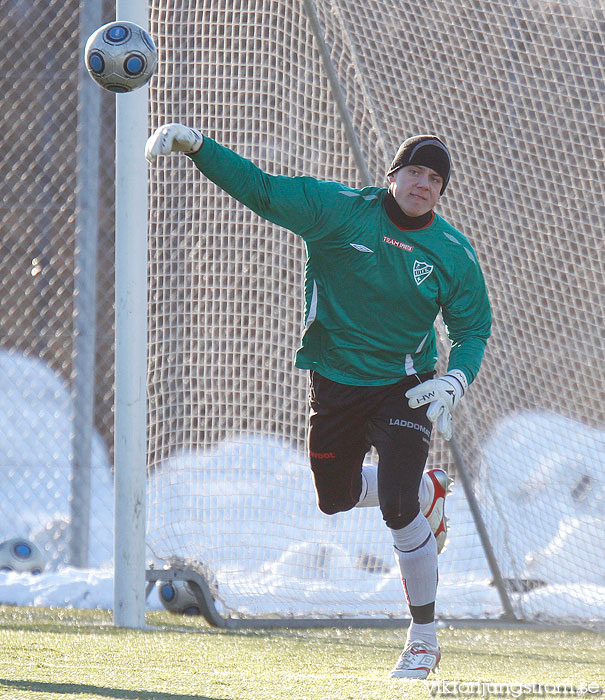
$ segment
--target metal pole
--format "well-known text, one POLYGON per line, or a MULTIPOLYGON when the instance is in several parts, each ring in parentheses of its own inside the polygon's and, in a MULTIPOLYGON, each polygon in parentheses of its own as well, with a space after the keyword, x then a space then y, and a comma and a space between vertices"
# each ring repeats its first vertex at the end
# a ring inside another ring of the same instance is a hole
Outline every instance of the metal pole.
MULTIPOLYGON (((147 134, 148 90, 146 86, 131 93, 116 95, 116 345, 115 368, 115 441, 114 622, 116 626, 141 628, 145 626, 145 532, 146 466, 146 357, 147 323, 147 171, 144 150, 147 134)), ((145 0, 121 0, 116 7, 117 18, 134 22, 147 29, 147 4, 145 0)))
POLYGON ((340 114, 350 147, 364 186, 370 186, 374 184, 373 179, 367 167, 366 161, 363 155, 358 137, 347 106, 345 97, 343 92, 326 43, 324 37, 324 32, 318 17, 313 0, 303 0, 306 11, 331 88, 332 92, 340 114))
POLYGON ((91 487, 91 449, 94 426, 94 408, 96 320, 96 284, 99 200, 99 160, 100 90, 88 76, 84 66, 83 49, 88 36, 102 23, 101 5, 95 0, 83 0, 80 6, 79 41, 80 48, 78 77, 79 89, 76 211, 76 239, 74 285, 74 325, 72 387, 73 412, 71 506, 71 541, 70 564, 75 567, 86 568, 88 564, 91 487))
POLYGON ((510 601, 502 575, 487 532, 473 488, 463 455, 455 436, 453 436, 449 444, 464 491, 470 509, 480 538, 481 543, 494 579, 494 584, 499 594, 505 613, 503 618, 511 620, 517 619, 510 601))

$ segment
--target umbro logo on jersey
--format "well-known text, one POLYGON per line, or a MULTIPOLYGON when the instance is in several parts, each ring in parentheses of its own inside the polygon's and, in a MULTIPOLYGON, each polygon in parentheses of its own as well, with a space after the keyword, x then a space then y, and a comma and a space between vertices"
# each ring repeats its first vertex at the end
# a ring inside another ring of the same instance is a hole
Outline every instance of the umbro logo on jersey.
POLYGON ((415 281, 418 286, 428 278, 432 272, 434 268, 434 266, 422 261, 415 260, 413 267, 413 273, 415 281))
POLYGON ((339 193, 345 196, 352 197, 358 197, 363 199, 366 201, 370 201, 374 200, 378 198, 378 194, 362 195, 361 193, 349 190, 343 190, 339 192, 339 193))
POLYGON ((361 244, 351 243, 350 242, 350 246, 361 252, 368 253, 372 253, 375 252, 371 249, 361 244))

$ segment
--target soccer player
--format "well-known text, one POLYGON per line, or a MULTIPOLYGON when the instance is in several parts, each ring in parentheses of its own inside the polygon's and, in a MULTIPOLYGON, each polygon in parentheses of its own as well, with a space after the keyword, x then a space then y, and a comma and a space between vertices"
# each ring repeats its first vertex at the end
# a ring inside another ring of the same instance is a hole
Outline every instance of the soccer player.
POLYGON ((399 678, 426 678, 441 659, 435 628, 434 614, 437 585, 437 555, 445 537, 443 505, 449 479, 443 470, 424 471, 433 424, 446 440, 452 437, 452 413, 479 371, 491 325, 491 311, 479 262, 468 240, 434 210, 450 179, 451 155, 442 141, 434 135, 418 135, 403 141, 387 173, 389 187, 351 188, 343 184, 306 177, 274 176, 196 130, 176 123, 159 127, 147 142, 146 156, 150 163, 171 152, 185 152, 205 176, 260 216, 302 236, 308 250, 305 285, 306 323, 295 366, 310 371, 310 406, 309 455, 320 510, 327 515, 377 503, 392 537, 411 617, 405 647, 390 675, 399 678), (434 321, 441 311, 452 344, 445 376, 434 378, 437 355, 434 321), (377 449, 378 468, 362 464, 370 445, 377 449))

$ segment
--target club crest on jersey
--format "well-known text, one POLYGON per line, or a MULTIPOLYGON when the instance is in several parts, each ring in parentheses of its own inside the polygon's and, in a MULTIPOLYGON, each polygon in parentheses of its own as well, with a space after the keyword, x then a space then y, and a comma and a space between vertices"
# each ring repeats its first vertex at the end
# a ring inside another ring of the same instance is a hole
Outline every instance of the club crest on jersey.
POLYGON ((434 269, 434 266, 422 261, 415 260, 413 267, 413 273, 415 281, 418 286, 428 278, 434 269))

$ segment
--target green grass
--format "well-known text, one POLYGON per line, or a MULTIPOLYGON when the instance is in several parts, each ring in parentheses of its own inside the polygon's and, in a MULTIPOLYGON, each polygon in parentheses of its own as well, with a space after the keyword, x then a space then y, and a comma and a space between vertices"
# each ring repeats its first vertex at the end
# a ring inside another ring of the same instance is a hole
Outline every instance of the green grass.
MULTIPOLYGON (((111 614, 103 611, 0 607, 0 697, 38 699, 122 698, 129 700, 383 700, 431 698, 431 686, 428 682, 391 680, 385 677, 401 650, 404 631, 371 629, 344 629, 225 631, 207 627, 199 618, 182 618, 159 612, 148 613, 147 622, 153 629, 129 630, 113 628, 111 614)), ((449 685, 433 689, 436 697, 488 697, 488 685, 473 694, 454 693, 454 683, 478 681, 511 684, 563 684, 579 686, 591 682, 605 690, 605 636, 590 632, 518 630, 489 628, 443 628, 439 634, 443 657, 439 675, 431 677, 449 685)), ((518 685, 509 690, 496 689, 492 697, 518 697, 518 685)), ((547 698, 570 697, 548 693, 547 698)), ((532 693, 520 697, 543 697, 532 693)), ((572 697, 599 697, 577 694, 572 697)))

